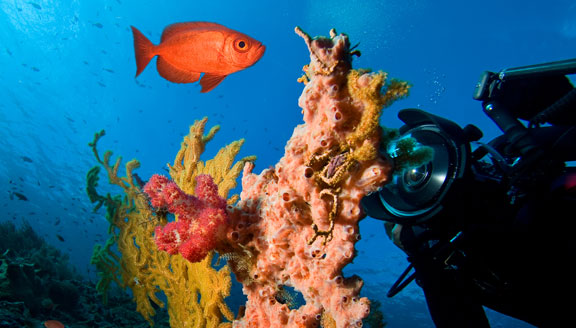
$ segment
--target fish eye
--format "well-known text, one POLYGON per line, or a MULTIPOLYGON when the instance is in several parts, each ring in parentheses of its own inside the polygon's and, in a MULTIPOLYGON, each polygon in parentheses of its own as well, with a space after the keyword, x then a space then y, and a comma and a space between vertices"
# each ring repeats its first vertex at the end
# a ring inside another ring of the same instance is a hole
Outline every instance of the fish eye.
POLYGON ((243 39, 238 39, 234 41, 234 49, 240 52, 246 52, 249 48, 250 45, 248 41, 243 39))

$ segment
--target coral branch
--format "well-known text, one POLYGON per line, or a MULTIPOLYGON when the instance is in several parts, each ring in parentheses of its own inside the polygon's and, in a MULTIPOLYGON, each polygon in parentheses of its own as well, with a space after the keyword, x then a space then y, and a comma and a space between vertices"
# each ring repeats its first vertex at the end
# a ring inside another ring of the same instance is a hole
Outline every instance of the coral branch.
POLYGON ((153 175, 143 189, 148 194, 153 207, 165 207, 171 212, 178 216, 176 222, 171 222, 162 227, 157 227, 155 231, 155 240, 158 248, 172 254, 180 253, 186 259, 191 262, 198 262, 205 258, 207 254, 215 248, 216 244, 222 237, 227 223, 226 200, 218 195, 218 188, 209 175, 200 175, 196 177, 196 196, 188 195, 166 177, 158 175, 153 175))

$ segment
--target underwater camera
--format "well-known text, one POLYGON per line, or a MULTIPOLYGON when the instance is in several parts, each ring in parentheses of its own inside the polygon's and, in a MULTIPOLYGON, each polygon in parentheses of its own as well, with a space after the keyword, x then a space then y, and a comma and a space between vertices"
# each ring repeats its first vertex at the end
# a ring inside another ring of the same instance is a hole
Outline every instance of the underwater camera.
MULTIPOLYGON (((448 119, 417 109, 403 109, 397 115, 404 124, 399 130, 400 138, 411 137, 421 145, 433 149, 432 159, 424 165, 398 172, 388 184, 363 198, 361 204, 364 211, 370 217, 388 222, 388 230, 394 223, 403 226, 398 237, 408 257, 424 253, 437 258, 440 252, 463 245, 462 231, 471 225, 490 222, 496 215, 514 221, 521 206, 563 184, 564 189, 576 188, 576 169, 567 163, 576 160, 576 90, 566 75, 576 74, 576 58, 567 60, 507 69, 497 72, 484 72, 476 86, 473 98, 482 102, 483 111, 503 133, 485 144, 478 141, 484 136, 480 129, 472 125, 461 127, 448 119)), ((387 295, 391 298, 414 279, 414 274, 401 283, 414 265, 410 264, 387 295)), ((384 155, 394 160, 395 146, 392 142, 384 155)))
POLYGON ((418 109, 404 109, 399 112, 398 118, 406 124, 399 129, 400 137, 409 136, 417 140, 421 145, 429 147, 434 151, 433 159, 423 166, 406 170, 381 189, 363 198, 362 206, 366 214, 374 218, 403 225, 427 223, 433 218, 483 214, 487 206, 506 206, 515 202, 525 194, 560 175, 566 170, 565 163, 576 160, 576 90, 565 75, 576 73, 576 59, 501 70, 499 73, 484 72, 475 88, 474 99, 481 101, 484 112, 504 133, 487 143, 478 142, 483 135, 480 129, 472 125, 462 128, 454 122, 418 109), (526 126, 520 120, 528 121, 526 126))

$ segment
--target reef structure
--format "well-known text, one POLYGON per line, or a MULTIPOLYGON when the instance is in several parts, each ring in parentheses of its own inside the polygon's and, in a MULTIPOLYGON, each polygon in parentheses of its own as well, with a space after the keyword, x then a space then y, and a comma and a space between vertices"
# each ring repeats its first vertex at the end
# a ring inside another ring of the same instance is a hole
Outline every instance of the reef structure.
POLYGON ((237 244, 252 256, 249 273, 244 282, 243 290, 248 298, 244 317, 234 322, 234 327, 319 327, 321 322, 332 322, 337 327, 362 327, 362 320, 370 313, 369 299, 358 296, 363 283, 358 276, 344 277, 341 270, 355 258, 355 244, 360 238, 358 223, 364 216, 360 207, 361 198, 386 183, 392 175, 391 164, 379 154, 382 131, 379 120, 382 109, 408 93, 408 83, 395 80, 387 81, 386 73, 352 69, 352 58, 357 52, 351 49, 348 36, 331 29, 330 36, 313 38, 297 27, 295 32, 304 39, 310 52, 311 63, 304 67, 305 75, 299 80, 306 84, 298 103, 302 110, 304 123, 296 127, 285 148, 285 154, 275 166, 257 175, 252 172, 254 165, 249 162, 245 164, 240 199, 237 205, 229 208, 231 226, 227 234, 229 244, 237 244), (306 304, 291 310, 281 296, 286 285, 301 293, 306 304))
MULTIPOLYGON (((359 53, 351 48, 348 36, 331 29, 330 36, 313 38, 297 27, 295 32, 303 38, 309 48, 311 63, 303 67, 305 75, 298 79, 306 85, 298 102, 303 114, 304 123, 296 127, 285 148, 285 154, 273 168, 265 169, 259 174, 253 173, 254 163, 248 161, 244 163, 241 198, 236 204, 229 202, 226 208, 227 217, 217 220, 226 228, 206 235, 213 239, 208 242, 224 257, 240 282, 248 299, 245 308, 232 324, 236 328, 272 327, 361 327, 370 310, 370 300, 359 296, 363 283, 359 276, 344 277, 342 269, 355 258, 355 244, 360 238, 359 221, 365 216, 360 207, 361 198, 386 183, 392 175, 392 165, 379 151, 382 140, 386 138, 379 122, 382 109, 407 94, 409 87, 405 81, 387 80, 387 73, 352 69, 352 58, 359 53), (289 288, 302 294, 305 304, 296 305, 291 300, 289 288)), ((156 187, 145 188, 153 203, 162 199, 189 199, 169 203, 167 209, 190 221, 186 225, 211 224, 203 215, 198 215, 197 209, 183 207, 198 201, 183 194, 175 184, 165 181, 156 187)), ((166 230, 157 229, 156 243, 174 253, 187 254, 190 228, 179 231, 174 224, 166 230)))

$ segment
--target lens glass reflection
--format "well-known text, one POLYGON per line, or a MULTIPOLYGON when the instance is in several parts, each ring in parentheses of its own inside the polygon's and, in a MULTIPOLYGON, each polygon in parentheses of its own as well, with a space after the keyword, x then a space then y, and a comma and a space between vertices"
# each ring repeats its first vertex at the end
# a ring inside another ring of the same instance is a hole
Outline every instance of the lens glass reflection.
POLYGON ((429 165, 422 165, 422 166, 415 168, 410 169, 405 172, 403 176, 403 180, 405 188, 411 191, 413 191, 421 187, 425 184, 428 179, 430 175, 430 171, 429 165))

